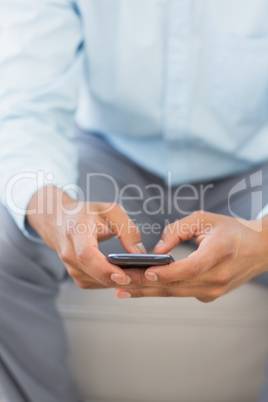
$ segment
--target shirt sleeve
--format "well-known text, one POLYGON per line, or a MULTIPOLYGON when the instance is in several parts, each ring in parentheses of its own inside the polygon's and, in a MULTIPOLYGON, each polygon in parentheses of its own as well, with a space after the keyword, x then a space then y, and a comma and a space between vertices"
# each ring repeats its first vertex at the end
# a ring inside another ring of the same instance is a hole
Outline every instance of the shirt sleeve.
POLYGON ((258 219, 262 219, 263 217, 268 215, 268 204, 267 204, 258 215, 257 218, 258 219))
POLYGON ((0 5, 0 201, 9 211, 19 228, 32 240, 36 239, 27 228, 25 224, 25 215, 30 199, 39 188, 47 184, 58 185, 63 187, 77 181, 77 153, 74 143, 74 116, 77 104, 83 48, 83 41, 80 17, 74 3, 67 0, 1 0, 0 5))

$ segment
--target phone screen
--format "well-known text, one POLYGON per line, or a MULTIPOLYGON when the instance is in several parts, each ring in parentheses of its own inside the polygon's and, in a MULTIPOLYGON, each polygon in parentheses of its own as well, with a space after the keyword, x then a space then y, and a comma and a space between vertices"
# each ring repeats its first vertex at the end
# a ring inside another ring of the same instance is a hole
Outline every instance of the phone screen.
POLYGON ((126 254, 120 254, 109 254, 107 258, 109 262, 118 266, 122 268, 147 268, 153 266, 162 265, 166 265, 174 262, 173 256, 166 254, 126 254))

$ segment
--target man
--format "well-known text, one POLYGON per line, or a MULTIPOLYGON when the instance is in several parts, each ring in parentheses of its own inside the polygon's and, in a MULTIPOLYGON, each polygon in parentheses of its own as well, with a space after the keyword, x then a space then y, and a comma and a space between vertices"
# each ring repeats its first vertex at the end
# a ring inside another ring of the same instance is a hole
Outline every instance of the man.
MULTIPOLYGON (((0 162, 1 170, 0 307, 1 313, 0 358, 1 384, 8 401, 69 402, 79 401, 79 397, 65 362, 65 347, 63 330, 54 305, 59 283, 69 274, 77 285, 84 289, 114 287, 118 298, 156 296, 195 297, 205 302, 214 300, 261 274, 258 280, 267 284, 268 207, 268 35, 268 6, 267 2, 164 0, 54 0, 0 0, 1 49, 0 54, 0 162), (105 254, 123 249, 130 253, 144 253, 151 248, 157 253, 167 253, 180 242, 192 239, 200 246, 189 258, 164 267, 125 271, 107 262, 105 254), (77 110, 78 129, 74 129, 74 115, 77 110)), ((267 384, 263 389, 261 402, 268 400, 267 384)))

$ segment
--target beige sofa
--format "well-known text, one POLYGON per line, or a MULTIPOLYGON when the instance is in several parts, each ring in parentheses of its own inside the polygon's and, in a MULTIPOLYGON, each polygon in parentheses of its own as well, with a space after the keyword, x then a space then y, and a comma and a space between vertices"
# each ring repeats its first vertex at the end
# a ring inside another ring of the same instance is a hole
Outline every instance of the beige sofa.
MULTIPOLYGON (((194 299, 163 299, 159 298, 116 300, 113 290, 89 291, 80 290, 71 283, 67 283, 63 287, 58 303, 60 311, 64 318, 70 344, 70 362, 84 397, 90 402, 257 402, 258 392, 264 377, 265 362, 268 355, 268 289, 252 283, 246 285, 234 292, 210 304, 203 304, 194 299)), ((188 246, 181 246, 174 251, 175 258, 180 259, 191 251, 188 246)))

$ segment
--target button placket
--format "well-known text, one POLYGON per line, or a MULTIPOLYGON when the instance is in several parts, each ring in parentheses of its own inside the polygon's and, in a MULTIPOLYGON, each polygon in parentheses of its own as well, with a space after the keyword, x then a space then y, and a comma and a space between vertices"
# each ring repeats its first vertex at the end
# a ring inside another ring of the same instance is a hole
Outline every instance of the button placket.
POLYGON ((186 150, 189 108, 190 78, 189 80, 190 62, 191 20, 192 0, 170 0, 168 7, 166 53, 166 75, 165 80, 166 86, 165 90, 164 125, 164 136, 170 145, 171 153, 169 161, 169 167, 176 170, 179 168, 181 173, 187 175, 187 148, 186 150), (180 158, 178 161, 178 151, 180 149, 180 158), (182 145, 185 149, 181 149, 182 145))

